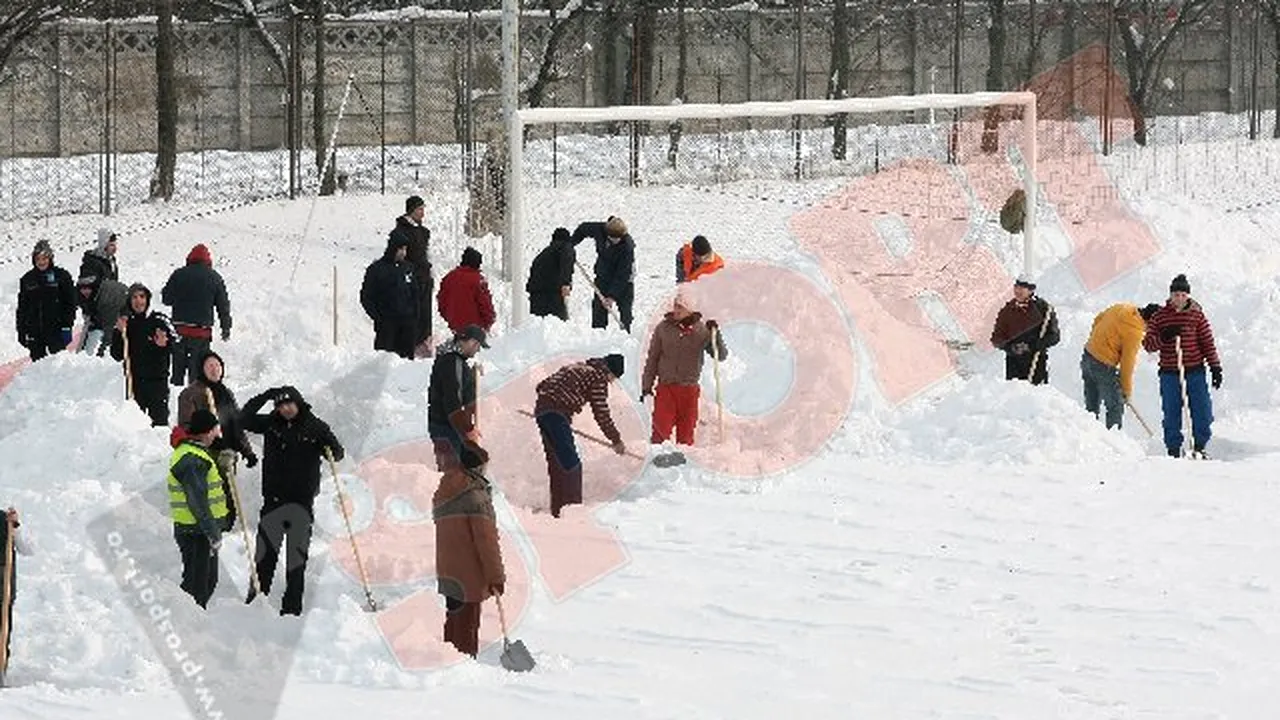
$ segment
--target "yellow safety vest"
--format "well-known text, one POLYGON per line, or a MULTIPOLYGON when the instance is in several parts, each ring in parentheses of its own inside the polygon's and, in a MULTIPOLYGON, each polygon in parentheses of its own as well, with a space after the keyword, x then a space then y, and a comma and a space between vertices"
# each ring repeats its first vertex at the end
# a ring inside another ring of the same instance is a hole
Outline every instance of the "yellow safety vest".
POLYGON ((169 502, 173 521, 179 525, 194 526, 198 524, 196 517, 190 509, 186 493, 182 485, 174 475, 173 469, 180 460, 188 455, 195 455, 204 459, 210 464, 206 477, 207 491, 207 499, 212 517, 216 520, 227 517, 229 513, 222 480, 215 462, 204 448, 183 441, 175 450, 170 459, 168 479, 169 502))

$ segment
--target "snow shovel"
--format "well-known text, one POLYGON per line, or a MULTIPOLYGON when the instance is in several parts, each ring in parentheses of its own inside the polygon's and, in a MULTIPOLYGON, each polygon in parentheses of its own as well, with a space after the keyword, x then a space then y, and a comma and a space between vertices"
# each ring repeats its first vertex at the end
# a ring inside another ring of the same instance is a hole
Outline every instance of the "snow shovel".
POLYGON ((9 622, 10 607, 12 602, 12 577, 15 572, 14 537, 15 527, 12 521, 6 513, 5 517, 6 537, 4 552, 5 562, 3 566, 4 575, 2 593, 0 593, 0 687, 5 687, 9 659, 7 645, 10 631, 9 622))
MULTIPOLYGON (((235 478, 237 471, 233 468, 230 477, 224 478, 230 491, 237 510, 237 520, 240 527, 247 557, 249 576, 252 593, 252 597, 259 595, 261 591, 255 560, 255 554, 247 527, 246 514, 246 509, 242 501, 238 488, 238 484, 235 478)), ((215 400, 211 389, 206 388, 206 398, 209 405, 209 411, 217 416, 215 400)))
MULTIPOLYGON (((1049 323, 1055 312, 1053 306, 1049 304, 1048 309, 1042 322, 1039 334, 1039 339, 1042 343, 1049 323)), ((1037 349, 1033 356, 1028 377, 1028 382, 1034 383, 1035 372, 1038 366, 1043 349, 1037 349)))
POLYGON ((589 284, 592 288, 601 304, 618 323, 621 328, 626 329, 616 307, 605 303, 605 298, 581 261, 575 259, 575 263, 589 284))
POLYGON ((521 640, 511 641, 509 637, 503 604, 501 596, 495 594, 494 597, 497 604, 502 631, 504 648, 499 660, 505 669, 514 672, 527 672, 533 669, 536 664, 530 652, 521 640))
POLYGON ((133 399, 133 379, 129 346, 128 333, 126 329, 122 334, 123 345, 124 365, 126 377, 126 400, 133 399))
MULTIPOLYGON (((574 428, 571 426, 571 431, 576 435, 585 439, 606 447, 613 447, 612 443, 606 440, 574 428)), ((637 454, 629 450, 624 453, 628 457, 644 461, 646 457, 637 454)), ((518 412, 527 417, 536 419, 535 415, 527 410, 519 409, 518 412)))
POLYGON ((721 386, 719 348, 719 330, 718 327, 711 332, 713 367, 713 373, 714 377, 720 442, 724 443, 724 415, 721 386))
POLYGON ((1182 418, 1183 440, 1181 450, 1183 458, 1190 458, 1194 456, 1189 450, 1192 433, 1191 418, 1188 397, 1180 334, 1175 339, 1175 348, 1177 357, 1182 408, 1182 418))
POLYGON ((366 599, 366 611, 374 613, 379 611, 371 592, 367 575, 355 540, 345 496, 338 473, 336 464, 330 448, 326 446, 324 449, 325 455, 329 463, 333 477, 353 554, 356 561, 366 599))
POLYGON ((1154 433, 1148 424, 1132 403, 1127 399, 1125 401, 1126 405, 1148 434, 1149 438, 1154 437, 1154 433))

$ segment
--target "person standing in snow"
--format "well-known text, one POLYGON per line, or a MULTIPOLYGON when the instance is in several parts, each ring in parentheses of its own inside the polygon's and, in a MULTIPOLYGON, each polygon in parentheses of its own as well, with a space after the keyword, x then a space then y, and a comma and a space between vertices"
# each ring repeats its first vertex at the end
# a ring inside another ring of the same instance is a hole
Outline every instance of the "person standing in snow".
MULTIPOLYGON (((11 641, 13 630, 13 608, 17 590, 17 555, 30 556, 34 554, 19 529, 21 525, 18 511, 10 506, 5 512, 3 520, 0 524, 0 579, 7 575, 9 584, 9 595, 5 612, 7 617, 6 624, 7 631, 0 640, 4 645, 6 662, 0 668, 7 667, 11 658, 11 641), (3 549, 7 547, 11 527, 13 535, 12 541, 14 553, 10 556, 5 556, 3 549)), ((2 681, 4 675, 0 675, 2 681)))
POLYGON ((1048 349, 1059 344, 1060 332, 1056 314, 1049 303, 1035 294, 1036 284, 1027 278, 1019 276, 1014 285, 1014 297, 1007 302, 998 313, 990 340, 992 345, 1005 353, 1006 380, 1030 380, 1033 385, 1046 384, 1049 376, 1048 349), (1036 366, 1031 377, 1033 361, 1036 366))
POLYGON ((222 435, 216 415, 202 408, 193 413, 185 428, 185 436, 176 446, 169 461, 167 483, 175 540, 178 546, 182 562, 181 588, 202 608, 206 607, 218 584, 218 551, 230 511, 225 486, 208 448, 222 435))
POLYGON ((1160 306, 1151 303, 1140 310, 1135 305, 1120 303, 1111 306, 1095 317, 1089 338, 1082 353, 1080 365, 1082 374, 1085 408, 1097 418, 1104 404, 1106 428, 1121 428, 1125 406, 1132 396, 1134 371, 1147 323, 1160 306))
POLYGON ((82 278, 90 276, 119 281, 119 274, 117 261, 118 241, 117 235, 108 228, 100 228, 97 232, 97 242, 95 247, 85 252, 83 256, 78 277, 82 278))
POLYGON ((598 426, 617 454, 626 454, 626 447, 612 418, 608 405, 609 382, 621 377, 624 371, 624 357, 618 353, 567 365, 538 383, 535 388, 537 395, 534 412, 539 429, 548 467, 552 516, 559 518, 563 506, 582 503, 583 469, 573 436, 571 418, 589 403, 598 426))
POLYGON ((705 353, 724 361, 728 352, 715 320, 703 321, 701 313, 692 310, 687 300, 678 294, 671 310, 656 327, 651 338, 641 381, 641 403, 648 396, 654 396, 651 443, 660 444, 669 440, 674 426, 678 445, 694 446, 694 435, 698 417, 701 378, 705 353))
POLYGON ((103 356, 110 342, 110 335, 117 320, 127 312, 128 287, 117 281, 109 278, 102 278, 90 275, 81 277, 77 284, 81 310, 85 319, 85 330, 79 352, 103 356))
POLYGON ((231 489, 237 478, 237 464, 239 456, 244 456, 248 469, 257 466, 258 459, 240 423, 241 412, 233 393, 225 384, 225 365, 222 358, 213 351, 207 351, 199 358, 200 376, 178 395, 178 422, 184 424, 200 409, 211 411, 218 417, 221 430, 218 437, 209 445, 209 452, 216 462, 220 476, 227 484, 228 500, 227 531, 234 526, 239 509, 235 505, 231 489))
POLYGON ((373 322, 375 331, 374 350, 393 352, 406 359, 414 360, 418 332, 419 286, 414 277, 414 269, 406 260, 409 245, 407 239, 393 232, 382 257, 367 267, 360 291, 360 303, 368 316, 373 322))
POLYGON ((205 244, 198 244, 192 248, 186 259, 186 265, 172 273, 162 290, 161 301, 172 309, 170 316, 175 329, 181 340, 174 347, 174 359, 171 382, 177 388, 196 380, 200 372, 200 357, 210 349, 213 336, 214 313, 216 309, 223 342, 230 341, 232 322, 229 300, 223 278, 212 266, 212 255, 205 244))
POLYGON ((685 244, 677 254, 676 261, 676 280, 677 284, 694 281, 701 277, 715 273, 724 267, 724 260, 713 251, 708 239, 702 235, 698 235, 689 243, 685 244))
POLYGON ((474 446, 480 441, 475 422, 475 414, 477 399, 476 373, 467 363, 483 348, 489 348, 485 331, 475 324, 464 328, 450 341, 437 348, 427 395, 427 428, 434 445, 438 468, 442 470, 456 466, 458 456, 465 446, 474 446))
POLYGON ((608 328, 610 315, 609 310, 616 308, 623 327, 629 333, 633 318, 635 257, 635 246, 623 220, 611 215, 605 222, 584 222, 576 228, 571 240, 574 245, 589 237, 594 239, 597 256, 594 268, 594 283, 600 295, 593 298, 592 309, 592 328, 608 328))
POLYGON ((567 298, 571 295, 576 255, 576 245, 582 238, 574 239, 566 228, 560 227, 553 232, 550 244, 538 253, 531 265, 525 290, 528 294, 531 315, 542 317, 554 315, 564 321, 568 320, 567 298))
POLYGON ((112 358, 117 361, 125 361, 125 337, 128 339, 128 372, 131 376, 134 399, 138 406, 151 417, 153 426, 167 426, 169 422, 169 373, 172 360, 172 346, 177 342, 177 336, 167 317, 150 309, 152 295, 149 289, 141 283, 136 283, 129 288, 129 297, 126 315, 117 319, 110 344, 112 358))
MULTIPOLYGON (((297 615, 302 613, 306 571, 314 519, 314 499, 320 492, 321 463, 328 448, 335 462, 343 460, 344 450, 328 425, 312 413, 311 407, 293 386, 267 389, 247 402, 241 416, 241 426, 245 431, 263 434, 262 506, 257 533, 255 570, 262 593, 269 596, 282 547, 287 543, 285 586, 280 615, 297 615), (274 410, 266 416, 258 413, 268 401, 273 402, 274 410)), ((246 602, 252 602, 255 595, 252 585, 246 602)))
POLYGON ((1164 443, 1170 457, 1181 457, 1184 440, 1182 423, 1183 403, 1183 377, 1192 426, 1193 456, 1207 457, 1206 447, 1212 435, 1213 409, 1205 369, 1212 378, 1212 388, 1217 391, 1222 385, 1222 370, 1212 329, 1201 305, 1191 297, 1191 287, 1186 276, 1180 273, 1171 281, 1168 302, 1154 314, 1147 325, 1143 346, 1149 352, 1159 352, 1158 375, 1163 414, 1164 443))
POLYGON ((506 579, 492 497, 492 486, 483 473, 489 456, 483 448, 475 447, 463 451, 460 462, 445 471, 433 496, 433 517, 435 533, 437 590, 445 599, 447 609, 442 638, 460 652, 474 657, 478 654, 481 605, 488 598, 503 595, 506 579))
POLYGON ((68 272, 54 264, 54 254, 49 242, 42 240, 35 244, 31 257, 33 267, 20 278, 15 323, 19 343, 28 350, 31 360, 36 361, 67 348, 73 337, 73 328, 78 305, 75 283, 68 272))
POLYGON ((417 300, 416 319, 413 342, 416 356, 430 356, 432 349, 432 329, 433 311, 431 304, 434 282, 430 257, 430 230, 422 225, 425 214, 425 201, 417 195, 407 198, 405 205, 405 214, 397 219, 395 227, 392 231, 390 239, 398 243, 403 243, 406 248, 405 260, 411 267, 417 290, 416 296, 417 300))
POLYGON ((482 256, 479 251, 468 246, 462 253, 460 265, 445 275, 440 284, 437 301, 440 314, 455 334, 470 325, 477 325, 489 333, 496 319, 492 298, 486 279, 481 272, 482 256))

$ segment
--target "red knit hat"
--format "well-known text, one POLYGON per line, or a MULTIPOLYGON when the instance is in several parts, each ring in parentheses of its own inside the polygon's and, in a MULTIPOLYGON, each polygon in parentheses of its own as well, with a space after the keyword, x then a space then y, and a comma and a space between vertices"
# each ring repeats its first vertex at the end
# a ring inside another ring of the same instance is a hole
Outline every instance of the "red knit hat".
POLYGON ((199 263, 208 266, 212 266, 212 257, 210 252, 206 245, 202 244, 196 244, 187 256, 187 264, 194 264, 199 263))

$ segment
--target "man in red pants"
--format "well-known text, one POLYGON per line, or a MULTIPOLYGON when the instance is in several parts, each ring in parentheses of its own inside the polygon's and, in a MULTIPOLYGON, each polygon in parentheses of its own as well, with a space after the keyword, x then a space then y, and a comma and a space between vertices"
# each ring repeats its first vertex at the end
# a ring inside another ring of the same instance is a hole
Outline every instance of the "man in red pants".
MULTIPOLYGON (((651 443, 660 444, 668 441, 674 426, 677 444, 687 446, 694 445, 694 431, 698 420, 699 384, 706 355, 716 354, 723 361, 729 354, 715 320, 703 321, 701 313, 692 310, 687 299, 677 296, 672 309, 655 329, 650 343, 641 383, 641 400, 650 395, 654 396, 651 443)), ((683 456, 675 452, 672 460, 677 460, 683 456)))

